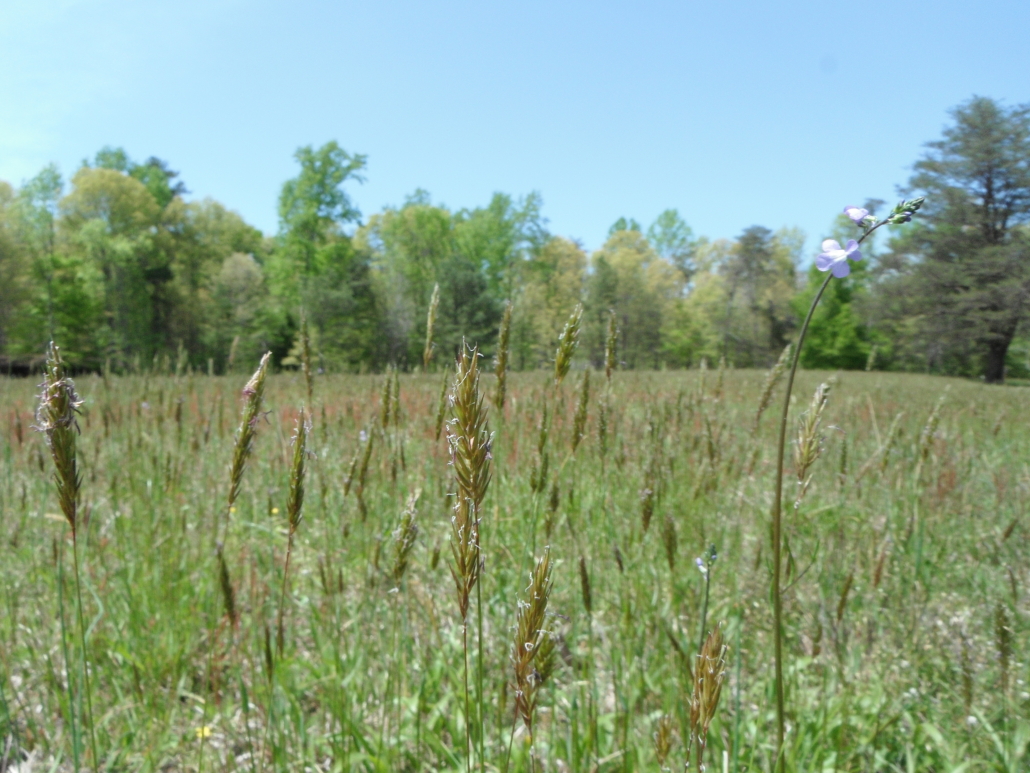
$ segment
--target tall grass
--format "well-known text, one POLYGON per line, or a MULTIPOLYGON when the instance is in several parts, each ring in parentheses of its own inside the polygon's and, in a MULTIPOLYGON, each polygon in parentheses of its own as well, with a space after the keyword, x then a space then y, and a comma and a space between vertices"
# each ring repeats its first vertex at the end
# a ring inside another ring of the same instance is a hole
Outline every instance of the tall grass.
MULTIPOLYGON (((553 670, 535 688, 532 734, 519 716, 508 770, 627 771, 682 767, 690 739, 699 632, 721 630, 727 642, 721 700, 710 715, 703 762, 711 771, 728 755, 731 770, 770 770, 779 754, 787 770, 1012 770, 1025 766, 1030 718, 1028 675, 1027 437, 1015 418, 1026 414, 1024 390, 915 375, 839 373, 814 433, 822 454, 807 471, 803 506, 784 510, 783 639, 785 742, 781 755, 776 740, 769 510, 778 426, 754 421, 767 373, 726 368, 719 400, 716 373, 681 372, 612 374, 587 404, 585 425, 577 426, 583 383, 573 360, 565 394, 555 394, 553 373, 509 373, 501 434, 476 446, 492 477, 475 516, 488 526, 468 569, 477 573, 464 617, 454 613, 456 585, 445 565, 459 487, 450 444, 436 437, 439 374, 390 375, 388 443, 381 434, 383 376, 318 376, 319 413, 308 439, 306 517, 294 534, 285 600, 282 595, 294 448, 289 443, 308 389, 303 373, 267 375, 249 454, 228 515, 226 490, 237 445, 235 404, 246 376, 208 377, 185 371, 78 377, 78 465, 82 619, 69 627, 70 655, 89 671, 61 673, 61 534, 69 535, 45 434, 16 431, 32 422, 33 383, 4 380, 0 531, 9 556, 0 568, 0 682, 7 707, 10 760, 74 761, 77 733, 87 747, 88 715, 72 728, 67 689, 91 680, 99 768, 153 771, 194 768, 203 744, 209 769, 435 770, 504 769, 516 708, 516 675, 511 656, 527 579, 547 544, 551 567, 544 642, 553 642, 553 670), (546 452, 556 455, 540 491, 529 486, 547 404, 546 452), (713 544, 720 546, 704 625, 705 579, 690 562, 713 544), (464 710, 463 619, 469 626, 469 707, 464 710), (533 549, 534 513, 551 518, 550 537, 533 549), (652 529, 642 529, 640 491, 651 488, 652 529), (419 488, 417 532, 404 526, 410 498, 419 488), (214 521, 223 545, 224 577, 211 544, 214 521), (579 443, 555 490, 553 473, 579 443), (271 719, 273 755, 259 749, 271 719), (266 652, 274 662, 275 693, 268 688, 266 652), (279 610, 286 644, 278 656, 279 610)), ((797 371, 795 434, 817 388, 834 374, 797 371)), ((495 376, 482 374, 480 396, 493 388, 495 376)))

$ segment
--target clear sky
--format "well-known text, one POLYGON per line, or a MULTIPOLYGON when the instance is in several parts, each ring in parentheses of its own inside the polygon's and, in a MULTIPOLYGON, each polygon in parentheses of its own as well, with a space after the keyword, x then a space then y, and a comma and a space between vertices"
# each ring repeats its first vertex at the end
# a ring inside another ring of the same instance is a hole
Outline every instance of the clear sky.
POLYGON ((336 140, 347 150, 368 154, 367 182, 351 192, 366 216, 421 187, 454 209, 485 204, 493 192, 541 192, 550 229, 596 248, 618 216, 634 217, 646 226, 663 208, 676 207, 699 235, 730 238, 751 224, 803 227, 812 246, 843 205, 875 197, 893 200, 925 142, 938 136, 951 107, 978 93, 1012 104, 1030 102, 1030 1, 852 2, 433 2, 273 0, 3 0, 0 4, 0 177, 17 185, 53 160, 68 177, 103 145, 123 146, 136 161, 156 155, 178 170, 193 197, 215 197, 267 232, 275 232, 278 187, 297 170, 291 156, 298 146, 336 140))

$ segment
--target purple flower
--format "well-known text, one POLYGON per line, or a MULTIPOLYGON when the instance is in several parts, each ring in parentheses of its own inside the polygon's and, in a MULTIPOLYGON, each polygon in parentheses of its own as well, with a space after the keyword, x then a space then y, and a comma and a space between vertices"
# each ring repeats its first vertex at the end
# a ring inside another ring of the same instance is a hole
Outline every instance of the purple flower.
POLYGON ((821 271, 831 270, 834 277, 841 278, 848 276, 850 272, 850 268, 847 262, 849 258, 855 261, 861 260, 862 256, 858 248, 858 244, 854 239, 848 240, 846 248, 842 249, 839 243, 831 238, 822 242, 822 252, 816 257, 816 266, 821 271))
POLYGON ((844 208, 843 211, 854 223, 859 224, 869 215, 869 209, 861 208, 849 205, 844 208))

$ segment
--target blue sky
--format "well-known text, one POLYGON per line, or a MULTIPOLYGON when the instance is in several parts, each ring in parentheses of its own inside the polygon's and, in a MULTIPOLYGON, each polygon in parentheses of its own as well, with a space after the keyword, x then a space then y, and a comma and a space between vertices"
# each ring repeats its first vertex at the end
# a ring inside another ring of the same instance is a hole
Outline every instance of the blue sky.
POLYGON ((194 197, 215 197, 267 232, 274 232, 279 185, 295 173, 294 149, 335 139, 347 150, 368 154, 367 182, 351 191, 366 216, 421 187, 454 209, 485 204, 493 192, 541 192, 550 229, 596 248, 619 215, 647 224, 664 208, 676 207, 699 235, 730 238, 751 224, 802 227, 812 246, 843 205, 875 197, 894 200, 924 142, 940 135, 949 108, 978 93, 1014 104, 1030 101, 1030 3, 1000 0, 888 3, 635 2, 352 2, 205 0, 150 2, 119 0, 5 0, 0 6, 0 178, 18 184, 53 160, 67 176, 103 145, 121 145, 138 161, 155 154, 177 169, 194 197))

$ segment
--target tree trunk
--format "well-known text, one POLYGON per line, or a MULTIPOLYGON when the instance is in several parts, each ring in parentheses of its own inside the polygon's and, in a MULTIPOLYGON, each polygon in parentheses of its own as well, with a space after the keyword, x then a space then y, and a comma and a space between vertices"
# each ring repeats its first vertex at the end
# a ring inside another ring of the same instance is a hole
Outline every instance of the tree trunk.
POLYGON ((998 384, 1004 383, 1006 354, 1012 339, 1010 335, 991 341, 987 345, 987 354, 985 362, 985 383, 998 384))

